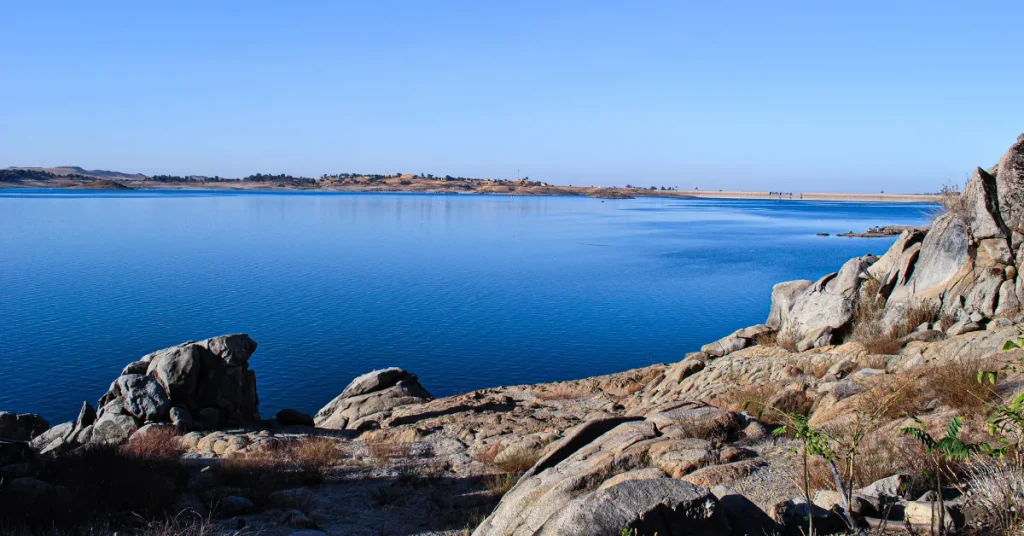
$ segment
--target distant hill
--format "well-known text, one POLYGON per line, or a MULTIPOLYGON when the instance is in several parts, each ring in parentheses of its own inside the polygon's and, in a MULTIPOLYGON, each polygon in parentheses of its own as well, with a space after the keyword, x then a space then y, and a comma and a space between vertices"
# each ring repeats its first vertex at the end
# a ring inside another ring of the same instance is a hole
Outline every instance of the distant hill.
POLYGON ((149 177, 143 174, 132 174, 115 171, 99 170, 89 170, 76 166, 60 166, 56 167, 10 167, 6 169, 17 170, 40 171, 49 173, 59 176, 68 176, 77 175, 79 176, 113 180, 147 180, 149 177))

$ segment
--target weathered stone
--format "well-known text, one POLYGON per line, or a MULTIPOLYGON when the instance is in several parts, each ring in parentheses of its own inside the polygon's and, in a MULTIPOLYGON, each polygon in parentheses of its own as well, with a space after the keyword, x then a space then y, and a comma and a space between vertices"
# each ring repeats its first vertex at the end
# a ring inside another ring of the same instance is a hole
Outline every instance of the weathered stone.
MULTIPOLYGON (((717 499, 708 490, 677 480, 663 478, 626 481, 581 497, 555 513, 536 531, 536 535, 583 536, 602 534, 616 535, 624 528, 636 528, 639 534, 685 534, 698 536, 724 536, 730 532, 723 510, 717 499)), ((490 531, 483 525, 473 533, 478 536, 508 534, 512 533, 490 531)))
POLYGON ((97 418, 97 413, 91 404, 87 401, 84 401, 74 425, 75 430, 80 430, 93 424, 97 418))
POLYGON ((740 479, 748 476, 767 466, 766 461, 759 459, 751 459, 727 464, 709 466, 685 476, 681 479, 699 486, 710 487, 718 485, 729 485, 740 479))
POLYGON ((141 375, 127 375, 119 377, 116 383, 124 400, 124 409, 133 416, 145 422, 164 422, 168 420, 168 412, 170 408, 170 402, 163 388, 157 381, 150 377, 141 375))
POLYGON ((194 424, 191 414, 186 408, 178 407, 172 407, 169 411, 169 420, 176 428, 181 433, 191 430, 194 424))
POLYGON ((980 325, 967 319, 957 322, 945 330, 946 335, 951 337, 961 335, 972 332, 981 330, 982 329, 980 325))
POLYGON ((92 438, 92 442, 111 444, 121 444, 128 440, 129 436, 138 429, 138 425, 136 421, 132 416, 119 414, 110 412, 102 414, 93 426, 92 438))
POLYGON ((729 336, 714 342, 704 345, 701 349, 702 352, 712 357, 721 357, 742 349, 748 346, 752 342, 748 339, 734 336, 729 336))
POLYGON ((377 414, 381 414, 400 406, 424 402, 434 398, 419 383, 415 375, 401 369, 391 368, 365 374, 352 381, 341 394, 321 409, 313 419, 318 427, 337 429, 357 429, 362 424, 361 420, 377 414))
POLYGON ((855 491, 857 495, 879 499, 888 502, 896 501, 901 498, 907 485, 908 485, 911 479, 908 475, 901 474, 897 474, 886 478, 878 480, 866 486, 855 491))
POLYGON ((797 280, 777 284, 773 286, 771 301, 771 308, 768 318, 765 323, 770 328, 781 331, 798 297, 814 283, 808 280, 797 280))
POLYGON ((66 422, 53 427, 32 439, 31 444, 32 448, 38 452, 44 451, 52 444, 58 441, 62 441, 66 436, 74 430, 74 423, 70 422, 66 422))
POLYGON ((7 439, 25 441, 31 440, 48 430, 50 427, 48 421, 39 415, 33 414, 15 414, 11 412, 0 412, 0 439, 7 439))
POLYGON ((257 343, 246 334, 240 333, 215 337, 198 343, 207 349, 215 356, 224 362, 227 366, 234 367, 240 366, 246 364, 251 356, 257 348, 257 343))
POLYGON ((732 435, 739 430, 739 423, 734 413, 712 406, 699 406, 685 405, 681 407, 659 412, 649 415, 648 420, 661 428, 665 428, 676 425, 682 428, 684 432, 689 431, 689 436, 701 438, 716 437, 726 437, 732 435))

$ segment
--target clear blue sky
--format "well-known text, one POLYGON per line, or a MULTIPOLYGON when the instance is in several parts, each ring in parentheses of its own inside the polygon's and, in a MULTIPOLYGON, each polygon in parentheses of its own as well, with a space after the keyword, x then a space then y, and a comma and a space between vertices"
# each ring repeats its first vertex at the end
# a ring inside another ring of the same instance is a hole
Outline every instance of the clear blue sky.
POLYGON ((904 1, 890 2, 363 2, 73 2, 6 2, 0 10, 0 165, 69 165, 136 172, 238 176, 261 171, 312 176, 341 171, 425 173, 515 178, 516 172, 556 184, 643 184, 795 191, 933 191, 949 180, 960 182, 975 165, 990 166, 1024 129, 1024 80, 1020 42, 1024 2, 904 1))

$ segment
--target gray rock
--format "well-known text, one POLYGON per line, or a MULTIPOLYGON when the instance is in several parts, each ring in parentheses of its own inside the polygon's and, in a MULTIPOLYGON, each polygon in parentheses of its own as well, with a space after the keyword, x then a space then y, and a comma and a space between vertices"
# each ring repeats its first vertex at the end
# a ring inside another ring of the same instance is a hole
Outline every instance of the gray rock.
POLYGON ((111 413, 105 413, 99 417, 93 427, 91 442, 110 444, 121 444, 127 441, 130 435, 138 429, 138 424, 133 416, 111 413))
POLYGON ((777 284, 773 286, 771 301, 771 308, 768 318, 765 323, 768 327, 781 331, 785 322, 789 315, 798 297, 814 283, 808 280, 796 280, 777 284))
POLYGON ((124 400, 124 409, 131 415, 145 422, 168 422, 168 412, 170 408, 170 402, 162 386, 151 377, 142 375, 128 375, 119 377, 116 383, 124 400))
POLYGON ((95 423, 97 416, 96 410, 93 407, 88 401, 84 401, 74 425, 75 430, 80 430, 95 423))
POLYGON ((701 349, 702 352, 712 357, 721 357, 742 349, 746 347, 751 343, 750 339, 733 336, 729 336, 705 345, 701 349))
POLYGON ((399 406, 429 401, 433 398, 419 383, 415 375, 401 369, 391 368, 365 374, 352 381, 341 394, 321 409, 314 418, 316 426, 333 429, 355 429, 371 416, 381 414, 399 406))
POLYGON ((7 439, 25 441, 35 438, 49 429, 49 423, 41 416, 34 414, 15 414, 11 412, 0 412, 0 439, 7 439))
POLYGON ((857 362, 847 359, 841 359, 831 366, 826 373, 825 376, 837 379, 841 379, 847 376, 857 368, 857 362))
POLYGON ((726 492, 718 496, 728 523, 732 530, 731 534, 739 536, 754 536, 778 534, 782 528, 776 523, 774 519, 762 510, 754 503, 742 495, 726 492))
POLYGON ((181 433, 191 430, 193 426, 193 419, 190 412, 186 409, 181 407, 172 407, 169 411, 169 420, 176 428, 181 433))
POLYGON ((146 361, 141 360, 130 363, 122 370, 121 375, 146 374, 149 365, 150 364, 146 361))
POLYGON ((40 453, 45 450, 49 453, 48 447, 56 442, 64 440, 66 436, 74 430, 74 423, 70 422, 66 422, 58 425, 35 437, 30 443, 33 449, 40 453))
POLYGON ((219 359, 223 361, 226 365, 234 367, 246 364, 251 356, 255 351, 258 343, 246 334, 241 333, 215 337, 198 343, 199 345, 204 347, 219 359))
POLYGON ((884 502, 890 502, 898 500, 902 497, 904 491, 911 480, 909 476, 904 474, 898 474, 876 481, 869 485, 854 491, 856 495, 880 499, 884 502))
POLYGON ((980 325, 969 320, 960 320, 945 330, 946 335, 952 337, 976 331, 980 331, 982 329, 980 325))
POLYGON ((196 344, 186 344, 169 348, 150 354, 150 360, 145 373, 156 380, 164 389, 171 401, 180 407, 193 408, 199 404, 199 386, 204 348, 196 344))
POLYGON ((759 324, 738 330, 732 336, 749 339, 754 339, 759 336, 768 334, 774 332, 775 330, 764 324, 759 324))
MULTIPOLYGON (((631 480, 582 496, 554 514, 535 532, 538 536, 551 535, 567 536, 618 535, 623 528, 634 528, 641 534, 682 534, 700 536, 724 536, 731 533, 721 504, 708 490, 678 480, 663 478, 654 480, 631 480)), ((473 533, 477 535, 505 533, 478 530, 473 533)))

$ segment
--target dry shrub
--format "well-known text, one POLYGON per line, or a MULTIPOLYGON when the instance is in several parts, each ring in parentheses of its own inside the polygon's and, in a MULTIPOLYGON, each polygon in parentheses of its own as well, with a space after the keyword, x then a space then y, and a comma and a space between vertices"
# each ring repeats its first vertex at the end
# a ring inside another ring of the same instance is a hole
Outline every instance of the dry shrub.
POLYGON ((179 433, 173 428, 169 427, 162 427, 148 430, 141 434, 133 434, 123 449, 124 453, 129 456, 140 459, 149 460, 174 461, 179 459, 187 450, 181 442, 179 433))
POLYGON ((492 464, 504 473, 521 474, 533 467, 540 458, 540 452, 517 449, 509 455, 499 457, 492 464))
POLYGON ((950 215, 954 218, 969 226, 973 220, 973 211, 957 185, 952 183, 948 183, 940 189, 939 196, 939 201, 943 208, 945 213, 950 215))
POLYGON ((321 479, 326 478, 333 466, 337 464, 339 457, 337 441, 317 436, 291 444, 288 450, 289 458, 304 472, 309 475, 317 475, 321 479))
POLYGON ((910 438, 898 434, 891 430, 875 431, 866 437, 861 444, 854 467, 854 487, 863 487, 883 478, 902 473, 911 476, 911 483, 908 490, 911 495, 916 496, 930 489, 934 483, 922 474, 922 470, 927 462, 927 456, 920 444, 910 438))
POLYGON ((711 403, 721 408, 736 412, 745 410, 760 420, 765 419, 771 419, 773 411, 769 411, 768 402, 777 391, 778 387, 768 384, 749 384, 738 386, 717 396, 711 403))
POLYGON ((375 438, 364 442, 368 455, 382 465, 392 459, 401 458, 410 458, 413 454, 412 446, 408 443, 389 438, 375 438))
POLYGON ((229 457, 221 458, 215 469, 228 486, 246 489, 248 497, 258 504, 265 502, 269 495, 275 491, 320 483, 327 477, 338 459, 337 443, 330 438, 317 438, 273 441, 262 446, 229 457))
POLYGON ((889 376, 882 383, 860 397, 858 404, 857 411, 864 415, 876 415, 879 422, 897 419, 907 415, 918 415, 927 401, 919 383, 920 376, 889 376))
POLYGON ((964 490, 969 492, 969 503, 980 510, 980 517, 987 534, 994 534, 1002 536, 1019 535, 1024 533, 1024 472, 1020 466, 1006 460, 987 458, 977 458, 964 468, 965 477, 964 490))
MULTIPOLYGON (((204 517, 192 509, 181 511, 176 515, 167 517, 161 520, 148 521, 142 528, 131 533, 136 536, 211 536, 223 534, 222 529, 214 524, 209 517, 204 517)), ((241 531, 235 531, 230 536, 245 534, 241 531)))
POLYGON ((768 331, 770 332, 761 333, 755 336, 753 340, 755 345, 773 347, 778 346, 778 342, 777 340, 779 335, 777 331, 768 331))
POLYGON ((505 474, 491 475, 486 478, 485 481, 489 494, 494 497, 499 499, 505 495, 514 485, 518 477, 514 477, 511 473, 503 473, 505 474))
POLYGON ((886 325, 883 320, 886 300, 878 294, 879 283, 873 279, 869 279, 862 285, 861 298, 854 316, 851 340, 861 343, 870 354, 889 355, 898 353, 903 347, 902 339, 911 333, 922 324, 935 322, 939 309, 931 303, 922 301, 909 304, 900 319, 893 325, 886 325))
POLYGON ((991 364, 982 359, 967 359, 960 361, 952 361, 931 367, 920 379, 919 386, 924 395, 938 399, 940 403, 969 417, 984 415, 987 404, 998 401, 998 395, 992 385, 977 381, 977 375, 980 370, 992 370, 991 364))

